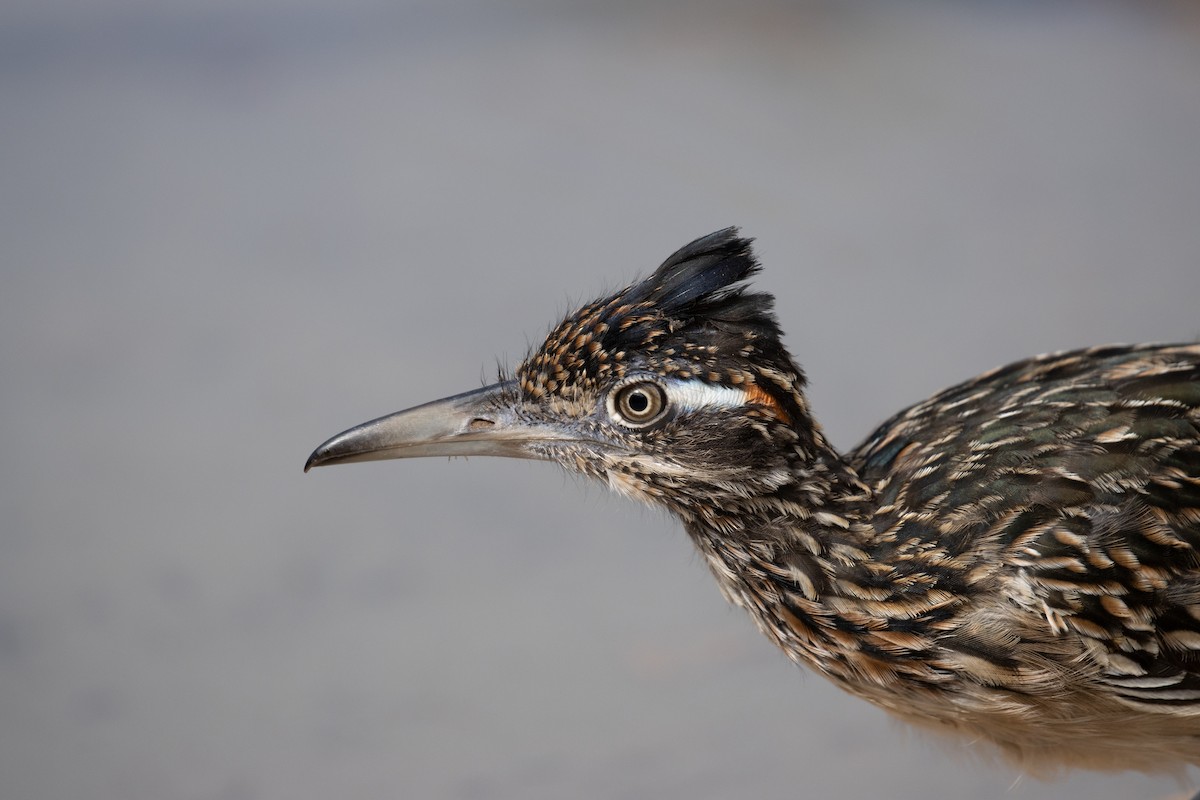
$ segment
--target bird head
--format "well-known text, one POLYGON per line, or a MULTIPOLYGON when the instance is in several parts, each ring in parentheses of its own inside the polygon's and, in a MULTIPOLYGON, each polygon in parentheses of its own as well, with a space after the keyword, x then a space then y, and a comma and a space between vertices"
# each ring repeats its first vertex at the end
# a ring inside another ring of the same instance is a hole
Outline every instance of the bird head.
POLYGON ((335 436, 314 451, 305 468, 336 463, 425 456, 490 455, 548 460, 602 481, 621 493, 661 504, 687 518, 723 504, 770 494, 793 479, 796 463, 812 457, 821 442, 802 395, 804 376, 783 346, 770 295, 747 290, 746 280, 759 270, 748 241, 730 227, 696 240, 675 252, 650 277, 578 309, 558 324, 512 375, 495 384, 370 421, 335 436))

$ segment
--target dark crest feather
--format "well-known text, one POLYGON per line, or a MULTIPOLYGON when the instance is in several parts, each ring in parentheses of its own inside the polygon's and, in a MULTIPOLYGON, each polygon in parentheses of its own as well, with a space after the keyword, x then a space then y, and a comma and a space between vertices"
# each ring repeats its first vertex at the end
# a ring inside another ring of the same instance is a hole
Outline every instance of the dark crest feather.
POLYGON ((737 227, 729 227, 695 240, 676 251, 648 278, 631 289, 628 300, 654 304, 668 316, 687 315, 695 303, 718 301, 736 284, 755 274, 760 268, 752 252, 751 239, 739 237, 737 227))
POLYGON ((560 391, 563 386, 579 387, 622 376, 631 366, 649 364, 666 374, 714 376, 742 371, 746 358, 795 378, 793 383, 765 390, 780 393, 780 403, 793 403, 792 388, 803 384, 803 374, 781 345, 781 332, 772 311, 774 300, 770 294, 748 291, 745 281, 760 269, 748 238, 739 237, 737 228, 730 227, 697 239, 674 252, 651 276, 615 294, 586 305, 559 323, 516 371, 524 392, 535 397, 560 391))
POLYGON ((728 227, 695 240, 676 251, 648 278, 628 290, 625 300, 653 307, 664 317, 682 322, 688 336, 697 336, 697 327, 707 330, 698 338, 711 343, 713 335, 734 350, 741 346, 740 333, 751 333, 759 342, 759 346, 782 351, 781 332, 773 313, 774 299, 771 294, 748 291, 745 282, 761 269, 752 249, 752 239, 740 237, 737 227, 728 227))

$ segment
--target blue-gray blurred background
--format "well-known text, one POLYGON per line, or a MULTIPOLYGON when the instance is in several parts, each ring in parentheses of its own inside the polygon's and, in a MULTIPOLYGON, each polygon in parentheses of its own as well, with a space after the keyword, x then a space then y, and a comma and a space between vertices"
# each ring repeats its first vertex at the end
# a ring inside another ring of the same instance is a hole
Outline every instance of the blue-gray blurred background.
POLYGON ((372 416, 480 385, 501 360, 512 364, 573 304, 634 279, 690 238, 733 223, 756 238, 791 346, 811 374, 813 403, 835 441, 848 448, 891 412, 990 366, 1038 352, 1114 341, 1195 340, 1200 331, 1200 13, 1188 2, 658 2, 375 0, 7 0, 0 14, 0 795, 7 800, 272 800, 278 798, 1151 798, 1180 790, 1172 779, 1080 774, 1046 785, 914 734, 786 662, 719 593, 674 521, 531 462, 393 462, 300 473, 307 452, 329 435, 372 416))

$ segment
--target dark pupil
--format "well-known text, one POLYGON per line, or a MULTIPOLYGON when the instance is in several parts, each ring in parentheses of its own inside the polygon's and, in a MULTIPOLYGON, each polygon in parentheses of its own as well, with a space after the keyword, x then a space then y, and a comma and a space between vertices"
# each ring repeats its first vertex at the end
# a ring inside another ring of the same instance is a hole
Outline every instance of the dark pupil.
POLYGON ((627 403, 630 410, 636 414, 644 413, 649 408, 649 397, 643 392, 639 391, 631 392, 628 398, 627 403))

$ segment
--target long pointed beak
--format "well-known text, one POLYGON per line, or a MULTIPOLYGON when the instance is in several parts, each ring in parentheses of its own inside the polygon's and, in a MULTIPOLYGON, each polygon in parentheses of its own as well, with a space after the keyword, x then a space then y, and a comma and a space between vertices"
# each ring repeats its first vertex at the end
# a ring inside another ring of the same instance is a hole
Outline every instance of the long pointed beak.
POLYGON ((305 465, 305 472, 315 466, 364 461, 433 456, 463 456, 482 455, 540 459, 547 457, 530 449, 530 444, 566 438, 550 428, 528 424, 516 419, 511 400, 518 393, 510 381, 428 403, 367 422, 340 433, 319 446, 310 456, 305 465))

